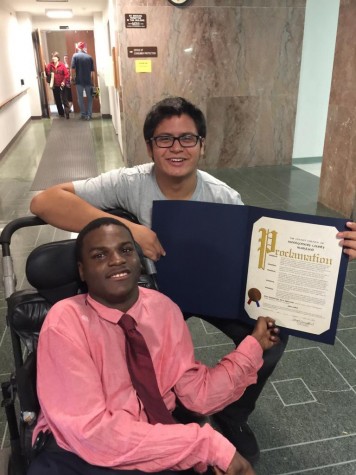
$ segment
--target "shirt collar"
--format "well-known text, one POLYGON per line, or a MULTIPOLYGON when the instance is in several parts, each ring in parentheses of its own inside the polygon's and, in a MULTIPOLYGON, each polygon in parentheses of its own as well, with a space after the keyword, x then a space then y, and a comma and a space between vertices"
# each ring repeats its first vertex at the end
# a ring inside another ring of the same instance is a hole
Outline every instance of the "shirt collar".
POLYGON ((87 293, 86 300, 86 305, 97 313, 99 317, 111 323, 117 324, 121 318, 124 313, 129 313, 137 322, 138 309, 140 304, 139 303, 141 299, 141 293, 139 288, 139 297, 135 303, 127 312, 123 312, 119 310, 108 307, 95 300, 87 293))

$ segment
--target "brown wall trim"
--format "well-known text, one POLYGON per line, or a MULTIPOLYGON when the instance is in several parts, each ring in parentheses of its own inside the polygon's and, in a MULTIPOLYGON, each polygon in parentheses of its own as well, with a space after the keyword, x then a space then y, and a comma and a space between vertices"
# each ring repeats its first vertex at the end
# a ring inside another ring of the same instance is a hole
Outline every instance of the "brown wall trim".
POLYGON ((14 95, 2 103, 0 105, 0 110, 5 107, 13 101, 23 95, 26 94, 29 88, 27 88, 14 95))

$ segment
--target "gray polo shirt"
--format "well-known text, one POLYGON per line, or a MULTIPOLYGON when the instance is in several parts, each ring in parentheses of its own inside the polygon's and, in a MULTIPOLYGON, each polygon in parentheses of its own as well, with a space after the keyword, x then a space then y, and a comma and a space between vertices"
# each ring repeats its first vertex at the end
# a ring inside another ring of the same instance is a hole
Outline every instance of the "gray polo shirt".
MULTIPOLYGON (((134 214, 141 224, 151 227, 152 204, 154 200, 166 200, 156 181, 153 162, 128 168, 119 168, 89 179, 74 182, 75 193, 81 198, 100 209, 107 210, 120 207, 134 214)), ((191 200, 196 201, 230 204, 243 205, 239 193, 220 180, 203 171, 197 170, 197 185, 191 200)))

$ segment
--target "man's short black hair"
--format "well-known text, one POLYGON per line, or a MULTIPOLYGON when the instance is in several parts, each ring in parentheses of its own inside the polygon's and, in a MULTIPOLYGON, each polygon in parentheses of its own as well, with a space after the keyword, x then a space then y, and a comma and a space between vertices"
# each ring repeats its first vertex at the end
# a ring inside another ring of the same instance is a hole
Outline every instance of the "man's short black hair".
POLYGON ((146 142, 153 137, 155 129, 165 119, 184 114, 188 115, 194 122, 196 126, 198 134, 199 135, 204 138, 206 137, 206 121, 202 111, 192 103, 181 97, 168 97, 155 104, 148 113, 145 120, 143 128, 144 137, 146 142))
POLYGON ((126 229, 131 237, 134 244, 135 242, 132 234, 129 228, 125 224, 118 220, 114 218, 108 217, 102 217, 94 220, 90 222, 82 229, 78 235, 76 240, 75 251, 75 257, 77 262, 82 262, 82 255, 83 241, 86 235, 92 231, 106 225, 110 225, 112 224, 126 229))

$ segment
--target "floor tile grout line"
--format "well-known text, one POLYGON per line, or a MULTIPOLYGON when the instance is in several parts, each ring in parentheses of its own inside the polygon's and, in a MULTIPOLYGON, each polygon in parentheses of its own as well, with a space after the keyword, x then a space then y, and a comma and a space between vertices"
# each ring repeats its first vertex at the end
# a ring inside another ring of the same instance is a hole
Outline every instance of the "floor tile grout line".
POLYGON ((0 377, 6 377, 6 378, 11 376, 12 373, 11 372, 8 372, 4 373, 0 373, 0 377))
POLYGON ((194 346, 194 349, 199 349, 212 348, 224 346, 233 346, 235 345, 231 342, 227 342, 225 343, 220 343, 209 345, 194 346))
POLYGON ((324 352, 321 348, 318 348, 319 350, 327 360, 329 363, 335 370, 345 382, 351 389, 356 395, 356 391, 353 387, 347 380, 339 370, 330 359, 324 352))
POLYGON ((338 338, 340 337, 336 337, 336 339, 350 354, 354 359, 356 359, 356 355, 352 353, 352 351, 338 338))
POLYGON ((8 429, 8 423, 6 423, 5 426, 3 435, 1 443, 1 450, 4 449, 5 441, 6 441, 6 437, 8 429))
POLYGON ((5 336, 7 332, 7 326, 5 326, 2 336, 0 340, 0 347, 1 347, 4 340, 5 336))
POLYGON ((345 389, 337 389, 333 390, 325 389, 319 389, 311 390, 313 394, 318 394, 322 393, 335 394, 346 393, 353 392, 352 385, 351 388, 345 389))
POLYGON ((356 314, 345 315, 341 314, 342 318, 349 318, 356 317, 356 314))
POLYGON ((344 286, 344 290, 350 293, 352 296, 356 298, 356 295, 350 291, 347 287, 349 285, 355 285, 353 284, 347 284, 344 286))
POLYGON ((323 350, 319 347, 317 346, 313 346, 315 347, 300 348, 287 350, 286 349, 284 353, 290 353, 300 351, 315 349, 319 351, 325 358, 334 369, 340 376, 351 390, 353 392, 356 394, 356 390, 354 388, 347 380, 340 371, 333 363, 323 350))
POLYGON ((283 352, 286 353, 288 353, 300 351, 304 350, 308 350, 319 349, 319 347, 317 346, 313 346, 309 347, 297 348, 287 349, 283 352))
POLYGON ((308 386, 305 382, 303 378, 289 378, 291 379, 283 380, 279 380, 271 381, 274 390, 282 404, 284 408, 286 407, 299 405, 303 404, 307 404, 314 403, 318 402, 313 393, 313 392, 308 386), (302 383, 310 394, 312 396, 313 400, 304 400, 303 402, 293 403, 288 404, 284 401, 283 397, 277 387, 279 383, 283 383, 290 382, 292 381, 301 381, 302 383))
POLYGON ((314 440, 310 441, 291 444, 265 449, 261 449, 261 453, 273 452, 274 451, 289 448, 304 446, 310 445, 318 443, 322 443, 330 441, 338 440, 352 437, 356 437, 356 432, 349 434, 345 434, 338 436, 321 439, 314 440))
POLYGON ((313 471, 319 471, 319 470, 331 467, 342 466, 347 464, 356 462, 356 458, 352 460, 344 461, 331 464, 327 465, 319 466, 306 469, 289 472, 280 473, 275 475, 292 475, 305 473, 313 471))

